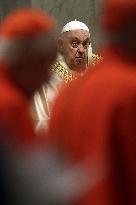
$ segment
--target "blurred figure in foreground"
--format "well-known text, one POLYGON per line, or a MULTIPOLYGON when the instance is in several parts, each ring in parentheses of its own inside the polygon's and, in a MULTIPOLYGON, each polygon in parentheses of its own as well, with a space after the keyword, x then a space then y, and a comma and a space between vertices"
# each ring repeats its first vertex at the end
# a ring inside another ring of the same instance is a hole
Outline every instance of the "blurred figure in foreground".
POLYGON ((30 116, 29 109, 30 100, 35 91, 40 87, 43 82, 47 82, 49 78, 49 67, 56 56, 56 45, 54 39, 54 32, 55 26, 54 21, 51 17, 39 10, 24 9, 22 10, 18 10, 7 17, 0 27, 0 160, 1 164, 0 169, 0 204, 25 205, 48 205, 65 204, 70 202, 82 193, 86 191, 86 176, 85 178, 86 168, 83 161, 71 167, 67 166, 67 162, 61 151, 51 143, 50 147, 45 146, 45 137, 39 136, 34 133, 33 122, 30 116), (82 185, 82 190, 79 185, 82 185))
POLYGON ((36 179, 36 175, 34 167, 30 169, 30 161, 36 166, 39 158, 37 154, 39 150, 38 139, 34 132, 32 119, 31 119, 29 111, 29 101, 36 90, 40 87, 43 82, 48 81, 49 77, 49 70, 48 68, 56 56, 56 45, 53 37, 55 26, 54 20, 49 16, 43 12, 38 10, 22 9, 14 12, 6 18, 0 27, 0 159, 1 163, 0 174, 0 182, 1 186, 0 191, 0 204, 35 204, 38 197, 37 189, 35 189, 35 195, 31 188, 37 186, 36 179))
POLYGON ((69 160, 69 164, 75 164, 84 158, 88 158, 87 163, 89 168, 95 166, 95 162, 99 162, 95 173, 90 171, 89 175, 90 183, 90 188, 88 188, 88 193, 83 197, 76 204, 88 205, 92 204, 97 205, 136 205, 136 162, 135 158, 136 154, 136 37, 136 29, 135 25, 136 17, 136 0, 131 1, 129 0, 105 0, 102 22, 103 28, 109 40, 108 45, 103 48, 102 55, 104 58, 102 62, 95 67, 97 69, 89 70, 87 74, 81 78, 74 81, 66 88, 63 89, 55 104, 51 120, 49 132, 49 140, 53 141, 59 148, 65 151, 65 155, 69 160), (103 177, 98 181, 99 176, 99 172, 104 172, 103 177), (95 180, 97 182, 91 186, 91 181, 95 180))

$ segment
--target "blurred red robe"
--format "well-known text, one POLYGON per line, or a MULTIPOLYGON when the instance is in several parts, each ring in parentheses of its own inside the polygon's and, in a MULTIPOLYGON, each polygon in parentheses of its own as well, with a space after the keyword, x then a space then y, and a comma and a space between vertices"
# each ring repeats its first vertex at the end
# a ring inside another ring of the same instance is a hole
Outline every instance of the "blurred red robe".
POLYGON ((21 145, 35 143, 36 137, 34 130, 33 123, 29 113, 29 103, 28 101, 22 93, 22 91, 17 88, 14 84, 10 78, 10 76, 6 71, 5 65, 1 63, 0 66, 0 127, 1 135, 5 135, 9 137, 8 141, 9 140, 13 141, 21 145), (11 138, 14 137, 13 139, 11 138))
MULTIPOLYGON (((49 140, 55 143, 64 154, 70 164, 75 164, 86 158, 88 159, 88 167, 93 167, 92 159, 96 159, 98 161, 104 160, 102 167, 105 171, 105 177, 88 190, 88 192, 75 204, 90 205, 136 205, 136 120, 136 61, 134 57, 126 53, 118 47, 112 46, 104 50, 103 54, 104 60, 93 69, 88 72, 85 76, 71 83, 68 87, 64 88, 56 101, 53 111, 49 131, 49 140)), ((89 178, 97 177, 90 172, 89 178)))

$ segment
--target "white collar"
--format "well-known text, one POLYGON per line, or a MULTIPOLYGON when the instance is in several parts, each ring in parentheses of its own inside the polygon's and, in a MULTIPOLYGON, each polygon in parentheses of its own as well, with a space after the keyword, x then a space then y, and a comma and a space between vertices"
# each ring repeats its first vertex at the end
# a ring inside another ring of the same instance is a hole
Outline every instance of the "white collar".
POLYGON ((56 61, 57 60, 65 69, 70 70, 71 70, 66 63, 64 57, 59 53, 58 53, 56 61))

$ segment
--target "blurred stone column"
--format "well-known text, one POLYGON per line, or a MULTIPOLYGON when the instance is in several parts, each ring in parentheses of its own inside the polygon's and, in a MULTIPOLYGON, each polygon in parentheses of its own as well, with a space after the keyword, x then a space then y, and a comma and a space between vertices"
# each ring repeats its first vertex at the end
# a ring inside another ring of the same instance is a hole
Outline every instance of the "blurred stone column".
POLYGON ((98 49, 102 47, 105 43, 105 38, 103 32, 103 28, 101 27, 101 23, 103 16, 103 0, 95 0, 95 16, 96 24, 95 22, 96 28, 95 26, 96 30, 96 40, 97 44, 96 46, 98 49))

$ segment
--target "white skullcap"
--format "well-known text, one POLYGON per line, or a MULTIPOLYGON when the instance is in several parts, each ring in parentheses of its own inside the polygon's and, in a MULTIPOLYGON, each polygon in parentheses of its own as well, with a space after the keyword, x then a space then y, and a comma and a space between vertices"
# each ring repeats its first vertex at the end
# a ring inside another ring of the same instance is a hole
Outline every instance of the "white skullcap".
POLYGON ((89 32, 89 28, 86 26, 87 25, 79 21, 74 20, 76 21, 72 21, 66 24, 62 29, 61 33, 63 33, 69 31, 76 30, 77 29, 84 30, 89 32))

